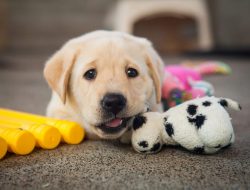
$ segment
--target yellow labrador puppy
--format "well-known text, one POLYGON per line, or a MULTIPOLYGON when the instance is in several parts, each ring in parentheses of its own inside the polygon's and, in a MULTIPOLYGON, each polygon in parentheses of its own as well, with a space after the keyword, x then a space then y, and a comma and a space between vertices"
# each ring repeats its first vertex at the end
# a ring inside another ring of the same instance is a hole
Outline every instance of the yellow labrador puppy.
POLYGON ((81 124, 85 129, 89 138, 94 139, 102 138, 109 139, 120 138, 128 129, 130 118, 148 109, 156 111, 161 109, 161 86, 163 78, 163 62, 148 40, 120 32, 108 31, 95 31, 70 40, 47 61, 44 71, 44 75, 49 85, 53 91, 52 97, 47 109, 47 115, 51 117, 72 120, 81 124))

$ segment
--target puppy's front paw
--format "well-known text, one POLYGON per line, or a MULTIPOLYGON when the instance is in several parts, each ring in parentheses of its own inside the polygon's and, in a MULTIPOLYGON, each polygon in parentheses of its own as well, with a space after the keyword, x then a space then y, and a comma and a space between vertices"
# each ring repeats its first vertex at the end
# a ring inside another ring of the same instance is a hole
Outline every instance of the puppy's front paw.
POLYGON ((130 127, 121 137, 120 139, 119 139, 121 143, 126 144, 131 144, 132 129, 130 127))

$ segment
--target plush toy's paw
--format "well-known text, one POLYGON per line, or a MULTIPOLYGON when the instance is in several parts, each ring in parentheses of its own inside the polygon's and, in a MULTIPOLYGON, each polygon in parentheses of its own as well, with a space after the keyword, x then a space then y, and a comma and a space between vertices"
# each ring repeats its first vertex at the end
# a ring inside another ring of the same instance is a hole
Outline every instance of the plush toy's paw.
POLYGON ((161 118, 159 113, 155 113, 154 117, 150 117, 150 120, 147 120, 147 115, 153 112, 147 112, 142 115, 136 116, 134 119, 133 124, 132 143, 133 147, 137 152, 144 153, 155 153, 160 151, 162 147, 163 144, 161 138, 160 131, 158 127, 153 126, 158 124, 157 123, 161 122, 161 118))

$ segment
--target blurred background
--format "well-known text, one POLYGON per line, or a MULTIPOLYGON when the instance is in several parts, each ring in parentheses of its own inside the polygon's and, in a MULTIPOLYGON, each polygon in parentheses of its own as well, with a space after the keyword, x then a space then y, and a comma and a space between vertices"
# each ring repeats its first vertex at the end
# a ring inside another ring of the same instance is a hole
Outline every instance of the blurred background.
POLYGON ((127 25, 126 21, 132 17, 130 14, 135 12, 141 15, 137 15, 132 18, 130 32, 136 35, 147 37, 154 42, 156 47, 166 53, 182 53, 186 51, 199 51, 198 45, 200 18, 202 17, 201 23, 208 22, 208 28, 211 40, 211 44, 207 50, 212 51, 237 51, 245 52, 250 50, 250 0, 209 0, 205 1, 201 0, 193 0, 189 1, 181 0, 179 4, 173 5, 173 0, 167 0, 151 1, 150 7, 147 7, 147 0, 129 1, 106 0, 23 0, 0 0, 0 47, 2 53, 31 54, 51 53, 69 39, 97 29, 110 29, 127 30, 122 26, 117 26, 117 21, 122 25, 127 25), (187 9, 193 9, 194 15, 188 13, 187 9), (153 10, 153 11, 143 10, 142 7, 153 10), (209 19, 204 18, 204 13, 209 19))
POLYGON ((250 53, 250 0, 244 0, 157 0, 125 0, 123 1, 115 0, 22 0, 0 0, 0 97, 0 106, 31 111, 38 113, 43 113, 49 98, 49 91, 42 75, 42 69, 46 60, 51 55, 64 43, 69 39, 97 29, 118 30, 129 32, 138 36, 146 37, 153 42, 156 48, 165 59, 166 63, 174 63, 186 58, 210 58, 227 57, 227 59, 235 58, 240 59, 244 58, 243 62, 248 62, 250 53), (33 106, 38 102, 40 102, 41 107, 33 106))

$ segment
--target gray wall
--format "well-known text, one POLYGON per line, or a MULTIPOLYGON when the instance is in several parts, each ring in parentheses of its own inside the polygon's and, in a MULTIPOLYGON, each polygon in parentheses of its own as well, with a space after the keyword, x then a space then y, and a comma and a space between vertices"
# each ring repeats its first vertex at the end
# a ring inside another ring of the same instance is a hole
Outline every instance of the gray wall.
POLYGON ((113 0, 20 0, 8 0, 9 15, 7 16, 9 32, 8 37, 9 45, 9 49, 13 50, 24 51, 31 49, 35 51, 37 49, 46 51, 52 48, 53 49, 59 46, 68 39, 90 31, 103 28, 103 20, 113 0))
MULTIPOLYGON (((50 51, 58 47, 69 38, 80 35, 93 30, 105 28, 103 21, 110 8, 112 7, 117 0, 6 0, 8 7, 8 15, 6 16, 8 25, 8 41, 8 49, 14 51, 25 51, 29 50, 40 51, 50 51)), ((214 34, 215 43, 217 48, 243 48, 250 47, 250 0, 207 0, 212 18, 212 23, 214 34)))
POLYGON ((250 0, 208 0, 208 4, 210 9, 210 14, 211 14, 214 37, 216 44, 217 48, 224 49, 242 49, 246 48, 250 49, 250 0))

